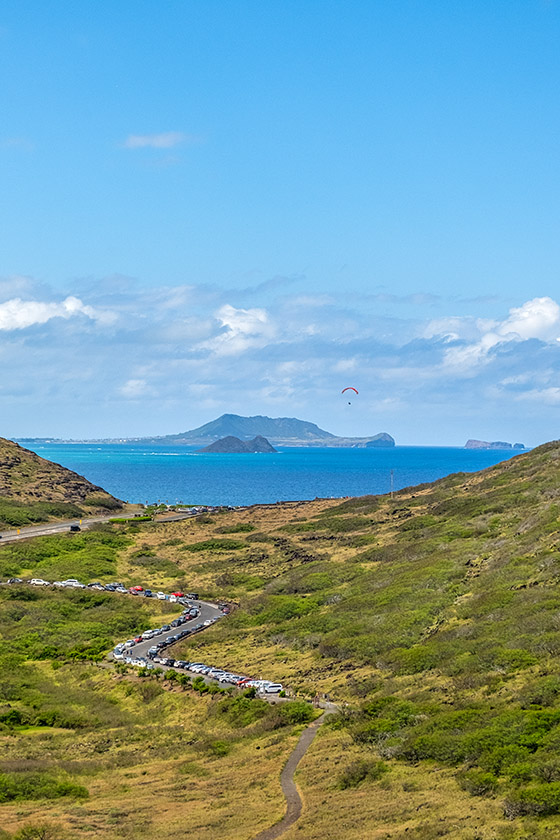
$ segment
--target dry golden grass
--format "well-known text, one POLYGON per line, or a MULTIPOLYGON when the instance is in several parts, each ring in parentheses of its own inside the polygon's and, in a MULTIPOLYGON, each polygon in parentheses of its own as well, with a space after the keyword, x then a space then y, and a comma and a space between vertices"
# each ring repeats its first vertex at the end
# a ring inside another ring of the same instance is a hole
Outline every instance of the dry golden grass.
POLYGON ((26 825, 46 821, 63 827, 67 839, 96 838, 103 840, 138 839, 148 832, 152 840, 165 840, 188 829, 200 840, 213 840, 220 835, 237 840, 247 840, 283 815, 284 802, 279 783, 279 771, 297 741, 298 733, 289 729, 249 734, 243 738, 236 732, 227 755, 214 756, 205 743, 231 737, 226 729, 207 713, 214 700, 173 689, 164 691, 151 705, 156 723, 138 722, 143 704, 140 695, 129 687, 142 685, 138 677, 120 677, 98 668, 98 673, 89 679, 101 690, 113 695, 130 715, 131 726, 92 732, 45 729, 24 731, 0 738, 0 770, 40 770, 57 765, 89 789, 90 798, 76 803, 65 799, 43 802, 20 802, 1 805, 1 828, 12 833, 26 825))

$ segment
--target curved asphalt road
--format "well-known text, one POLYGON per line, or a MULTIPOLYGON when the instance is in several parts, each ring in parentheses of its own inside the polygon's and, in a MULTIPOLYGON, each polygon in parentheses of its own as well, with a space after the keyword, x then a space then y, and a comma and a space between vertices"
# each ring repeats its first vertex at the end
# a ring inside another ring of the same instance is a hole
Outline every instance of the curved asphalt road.
MULTIPOLYGON (((177 633, 184 629, 189 629, 207 620, 222 616, 221 610, 217 605, 207 602, 189 599, 189 603, 191 603, 200 610, 199 615, 177 628, 173 628, 149 639, 138 643, 126 651, 126 655, 134 657, 142 657, 148 659, 147 654, 148 650, 154 645, 169 636, 177 633)), ((171 656, 172 644, 160 653, 161 657, 171 656)), ((159 668, 166 669, 171 666, 166 666, 156 663, 159 668)), ((180 641, 183 642, 188 640, 191 636, 186 636, 180 641)), ((181 604, 177 604, 178 610, 182 610, 184 608, 181 604)), ((203 627, 198 632, 208 628, 203 627)), ((168 620, 164 623, 170 623, 168 620)))

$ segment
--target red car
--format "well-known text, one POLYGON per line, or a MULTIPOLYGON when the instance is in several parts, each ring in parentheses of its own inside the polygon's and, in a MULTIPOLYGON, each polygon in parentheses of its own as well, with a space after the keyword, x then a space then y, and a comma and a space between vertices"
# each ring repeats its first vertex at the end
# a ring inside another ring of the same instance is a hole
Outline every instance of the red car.
POLYGON ((180 591, 175 591, 177 592, 170 593, 176 597, 184 597, 184 593, 180 591))
POLYGON ((129 592, 133 594, 138 594, 143 591, 143 587, 138 585, 137 586, 133 586, 129 588, 129 592))

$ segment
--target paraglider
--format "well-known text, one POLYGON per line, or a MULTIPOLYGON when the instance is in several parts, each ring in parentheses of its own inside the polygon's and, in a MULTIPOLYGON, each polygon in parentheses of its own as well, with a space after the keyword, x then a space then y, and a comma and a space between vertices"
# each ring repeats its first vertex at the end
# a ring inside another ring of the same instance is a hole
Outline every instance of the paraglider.
MULTIPOLYGON (((352 391, 357 395, 358 395, 358 391, 355 387, 351 386, 348 386, 343 389, 341 393, 344 394, 348 391, 352 391)), ((351 405, 351 403, 349 400, 348 405, 351 405)))

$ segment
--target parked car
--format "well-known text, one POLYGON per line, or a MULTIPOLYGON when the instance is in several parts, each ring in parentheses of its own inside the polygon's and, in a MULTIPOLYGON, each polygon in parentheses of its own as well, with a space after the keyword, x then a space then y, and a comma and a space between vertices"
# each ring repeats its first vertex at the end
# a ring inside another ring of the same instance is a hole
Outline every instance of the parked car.
POLYGON ((22 583, 22 579, 18 578, 11 578, 6 582, 9 584, 13 584, 22 583))
POLYGON ((167 595, 166 597, 165 593, 161 592, 156 593, 156 597, 161 600, 166 600, 167 595))
POLYGON ((278 693, 283 690, 283 686, 278 683, 271 683, 263 687, 264 693, 270 694, 271 693, 278 693))
POLYGON ((47 581, 39 578, 33 578, 29 581, 31 585, 42 586, 48 586, 51 584, 47 581))

